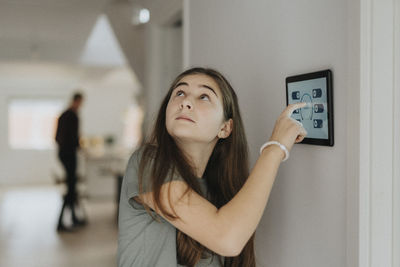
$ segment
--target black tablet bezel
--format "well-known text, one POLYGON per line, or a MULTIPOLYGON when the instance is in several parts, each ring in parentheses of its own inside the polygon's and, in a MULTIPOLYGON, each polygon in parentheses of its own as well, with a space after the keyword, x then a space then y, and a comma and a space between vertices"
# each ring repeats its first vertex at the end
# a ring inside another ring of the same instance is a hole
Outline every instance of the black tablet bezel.
POLYGON ((306 144, 318 145, 327 146, 334 146, 334 125, 333 120, 334 122, 333 107, 333 86, 332 71, 328 69, 326 70, 309 73, 292 76, 286 78, 286 105, 290 104, 289 103, 288 92, 288 83, 296 82, 315 79, 320 78, 326 78, 327 98, 327 107, 328 129, 328 139, 305 138, 301 143, 306 144))

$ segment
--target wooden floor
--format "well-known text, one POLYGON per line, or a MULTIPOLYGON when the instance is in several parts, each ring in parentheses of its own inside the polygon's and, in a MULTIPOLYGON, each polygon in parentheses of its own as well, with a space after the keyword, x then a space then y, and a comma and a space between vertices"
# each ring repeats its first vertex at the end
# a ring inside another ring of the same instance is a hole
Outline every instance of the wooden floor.
POLYGON ((117 233, 116 216, 116 205, 113 199, 101 200, 85 200, 84 205, 88 219, 88 225, 72 233, 57 233, 56 226, 61 204, 61 189, 55 186, 31 187, 1 189, 0 194, 0 267, 54 267, 104 267, 116 266, 117 233))

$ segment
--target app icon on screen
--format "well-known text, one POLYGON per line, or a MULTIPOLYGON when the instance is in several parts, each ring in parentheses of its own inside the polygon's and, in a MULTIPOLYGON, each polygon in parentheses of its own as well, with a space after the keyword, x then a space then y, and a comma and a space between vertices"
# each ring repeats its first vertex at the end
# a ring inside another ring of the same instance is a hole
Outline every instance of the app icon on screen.
POLYGON ((314 128, 322 128, 323 126, 323 121, 320 119, 314 119, 314 128))
POLYGON ((324 110, 324 105, 322 104, 315 104, 314 107, 314 112, 317 113, 322 113, 324 110))
POLYGON ((322 95, 322 90, 319 88, 315 89, 312 90, 313 98, 320 98, 322 95))
POLYGON ((300 99, 300 92, 299 91, 296 91, 292 92, 292 99, 294 100, 296 100, 300 99))

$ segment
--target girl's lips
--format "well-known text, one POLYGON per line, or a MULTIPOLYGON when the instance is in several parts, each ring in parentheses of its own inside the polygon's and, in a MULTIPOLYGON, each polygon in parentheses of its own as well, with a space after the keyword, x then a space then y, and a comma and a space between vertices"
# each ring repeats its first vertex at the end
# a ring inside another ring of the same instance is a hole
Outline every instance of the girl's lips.
POLYGON ((186 120, 191 122, 195 122, 194 121, 187 117, 183 116, 180 116, 176 119, 179 120, 186 120))

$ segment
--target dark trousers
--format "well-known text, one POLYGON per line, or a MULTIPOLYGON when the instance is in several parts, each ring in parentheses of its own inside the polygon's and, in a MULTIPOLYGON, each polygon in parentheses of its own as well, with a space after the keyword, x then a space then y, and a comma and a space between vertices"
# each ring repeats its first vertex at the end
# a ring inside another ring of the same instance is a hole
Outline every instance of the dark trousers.
POLYGON ((64 194, 64 199, 62 207, 59 218, 58 225, 62 225, 63 215, 64 211, 66 207, 70 208, 72 216, 72 219, 74 223, 78 220, 76 216, 75 209, 75 205, 78 201, 77 190, 76 192, 77 177, 76 173, 77 167, 77 156, 76 151, 59 151, 58 155, 61 162, 65 170, 66 176, 66 180, 67 192, 65 196, 64 194))

